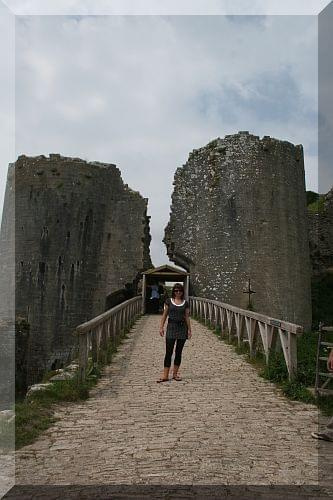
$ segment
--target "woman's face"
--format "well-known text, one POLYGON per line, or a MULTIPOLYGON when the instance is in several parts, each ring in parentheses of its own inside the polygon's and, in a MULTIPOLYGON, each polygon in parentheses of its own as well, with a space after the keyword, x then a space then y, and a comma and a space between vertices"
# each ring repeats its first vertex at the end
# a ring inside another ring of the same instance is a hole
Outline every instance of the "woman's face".
POLYGON ((183 299, 183 290, 180 288, 175 288, 174 291, 174 297, 179 299, 183 299))

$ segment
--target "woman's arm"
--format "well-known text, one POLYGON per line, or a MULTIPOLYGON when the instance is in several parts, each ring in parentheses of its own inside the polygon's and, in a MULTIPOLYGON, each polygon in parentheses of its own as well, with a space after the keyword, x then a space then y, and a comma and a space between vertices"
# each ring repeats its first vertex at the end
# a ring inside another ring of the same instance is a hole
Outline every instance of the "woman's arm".
POLYGON ((162 337, 164 336, 164 324, 166 320, 168 313, 169 308, 167 304, 164 305, 164 310, 161 319, 160 328, 160 332, 159 332, 162 337))
POLYGON ((187 308, 185 310, 185 320, 187 324, 188 330, 188 338, 191 338, 192 336, 190 320, 189 314, 191 309, 187 308))

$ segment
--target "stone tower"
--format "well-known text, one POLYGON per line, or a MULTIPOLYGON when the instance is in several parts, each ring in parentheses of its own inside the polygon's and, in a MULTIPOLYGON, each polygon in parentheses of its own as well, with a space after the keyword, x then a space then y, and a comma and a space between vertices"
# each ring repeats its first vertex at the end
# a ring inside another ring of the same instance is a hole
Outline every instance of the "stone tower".
POLYGON ((214 299, 246 309, 248 305, 248 295, 244 293, 249 277, 254 294, 253 303, 255 311, 302 325, 308 329, 311 325, 310 269, 303 154, 302 146, 264 136, 262 139, 247 132, 240 132, 211 142, 207 145, 190 153, 187 163, 176 171, 169 224, 166 229, 164 239, 170 259, 191 272, 192 294, 214 299))
MULTIPOLYGON (((15 222, 15 315, 17 320, 24 321, 28 326, 28 332, 17 331, 16 344, 22 348, 17 354, 17 363, 21 363, 21 368, 17 366, 17 372, 24 372, 25 386, 38 381, 42 373, 65 363, 76 340, 72 333, 77 325, 105 311, 107 297, 115 291, 131 284, 134 290, 141 271, 151 267, 149 248, 150 239, 146 200, 123 183, 120 172, 115 165, 96 162, 87 162, 77 158, 69 158, 52 154, 48 157, 43 156, 33 157, 20 156, 16 162, 9 167, 1 234, 1 255, 0 270, 4 276, 9 264, 9 252, 5 249, 12 243, 15 222), (15 200, 15 220, 9 207, 13 207, 13 196, 15 200), (17 338, 22 334, 24 338, 17 338)), ((1 297, 1 305, 5 308, 5 297, 1 297)))

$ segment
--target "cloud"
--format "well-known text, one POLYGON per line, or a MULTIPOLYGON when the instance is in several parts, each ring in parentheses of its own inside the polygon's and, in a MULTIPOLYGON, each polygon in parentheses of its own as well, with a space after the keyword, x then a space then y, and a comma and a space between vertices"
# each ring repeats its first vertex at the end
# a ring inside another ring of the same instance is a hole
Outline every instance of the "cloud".
POLYGON ((305 146, 308 188, 315 190, 317 133, 315 116, 317 103, 317 24, 315 18, 304 16, 283 16, 254 18, 249 22, 244 18, 231 19, 224 16, 150 16, 124 17, 22 16, 16 18, 16 152, 33 155, 53 152, 117 164, 126 183, 149 199, 151 221, 153 262, 157 265, 167 260, 162 242, 163 231, 168 219, 173 177, 176 168, 184 164, 190 151, 205 144, 215 137, 243 130, 262 136, 269 135, 296 143, 301 143, 305 146))

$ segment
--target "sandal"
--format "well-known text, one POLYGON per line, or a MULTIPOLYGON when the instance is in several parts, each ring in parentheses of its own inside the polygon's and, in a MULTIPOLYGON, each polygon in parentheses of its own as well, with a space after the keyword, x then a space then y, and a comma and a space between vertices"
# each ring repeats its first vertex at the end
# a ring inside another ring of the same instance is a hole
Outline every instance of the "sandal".
POLYGON ((170 380, 168 378, 166 379, 161 378, 155 382, 160 383, 167 382, 170 380))
POLYGON ((317 432, 319 433, 315 432, 312 432, 311 435, 314 439, 316 439, 328 441, 332 441, 328 436, 323 433, 317 432))
POLYGON ((180 376, 176 375, 177 376, 173 376, 173 380, 180 381, 182 381, 182 378, 180 376))

